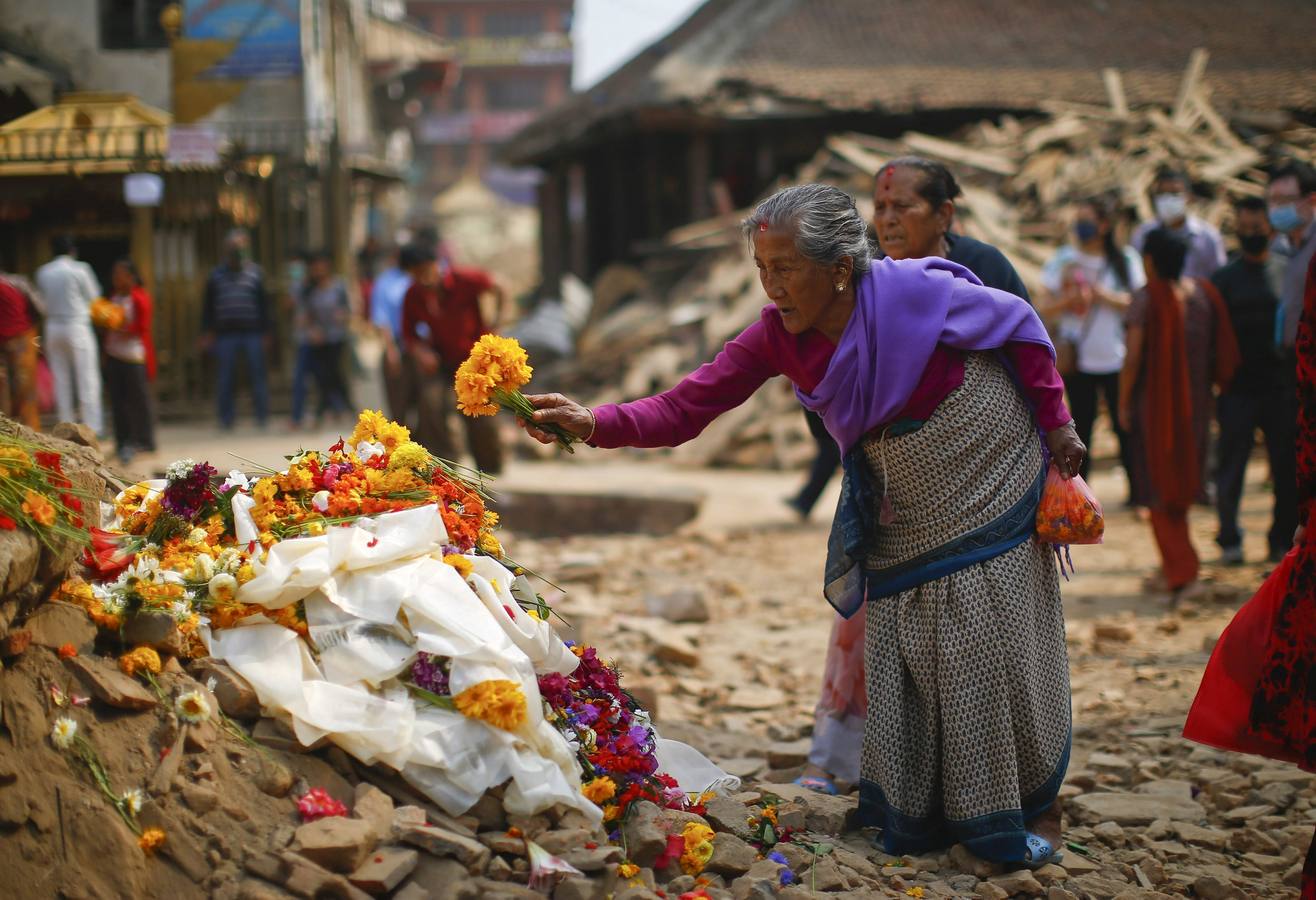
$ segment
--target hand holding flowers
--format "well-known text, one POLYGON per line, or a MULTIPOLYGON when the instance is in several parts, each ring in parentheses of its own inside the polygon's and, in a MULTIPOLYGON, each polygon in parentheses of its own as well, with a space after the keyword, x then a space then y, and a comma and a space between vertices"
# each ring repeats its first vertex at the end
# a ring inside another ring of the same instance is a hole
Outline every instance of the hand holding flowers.
POLYGON ((534 420, 544 437, 537 438, 546 443, 556 443, 569 452, 574 452, 571 445, 582 436, 560 426, 552 420, 536 418, 536 408, 520 390, 530 379, 533 370, 528 364, 528 356, 515 339, 488 334, 481 337, 457 371, 455 382, 459 410, 469 417, 493 415, 501 408, 514 413, 523 424, 534 420))

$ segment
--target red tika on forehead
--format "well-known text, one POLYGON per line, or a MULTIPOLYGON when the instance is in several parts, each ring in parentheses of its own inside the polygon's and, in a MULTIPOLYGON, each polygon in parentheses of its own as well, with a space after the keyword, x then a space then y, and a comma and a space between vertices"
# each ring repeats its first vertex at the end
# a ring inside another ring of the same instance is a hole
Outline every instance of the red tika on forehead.
POLYGON ((759 227, 759 232, 766 232, 768 229, 768 225, 766 222, 762 222, 759 227))

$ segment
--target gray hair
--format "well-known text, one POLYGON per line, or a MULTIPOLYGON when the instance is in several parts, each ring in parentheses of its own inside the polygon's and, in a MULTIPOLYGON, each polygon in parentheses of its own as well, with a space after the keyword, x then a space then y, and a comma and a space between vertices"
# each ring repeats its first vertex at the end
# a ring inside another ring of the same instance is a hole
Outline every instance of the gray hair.
POLYGON ((803 184, 782 189, 759 204, 751 215, 742 222, 742 232, 751 246, 754 232, 768 228, 794 230, 796 248, 805 258, 822 265, 834 264, 844 257, 851 257, 855 274, 862 275, 870 269, 873 249, 867 233, 867 225, 849 194, 833 186, 821 184, 803 184))

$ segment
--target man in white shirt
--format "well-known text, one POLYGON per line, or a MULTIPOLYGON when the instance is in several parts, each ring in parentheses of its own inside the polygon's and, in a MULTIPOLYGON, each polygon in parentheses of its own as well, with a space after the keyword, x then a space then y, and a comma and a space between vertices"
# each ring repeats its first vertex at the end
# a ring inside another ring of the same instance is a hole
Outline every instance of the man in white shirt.
POLYGON ((1188 241, 1189 249, 1184 265, 1183 277, 1201 279, 1208 278, 1227 261, 1223 240, 1218 229, 1189 211, 1190 192, 1188 178, 1183 172, 1166 167, 1158 170, 1151 188, 1151 197, 1156 218, 1138 225, 1129 241, 1140 254, 1146 235, 1158 227, 1163 227, 1188 241))
POLYGON ((90 319, 90 305, 101 293, 101 288, 90 266, 76 259, 76 248, 71 236, 59 235, 51 242, 55 259, 39 268, 36 274, 37 285, 45 301, 44 351, 52 373, 56 394, 57 416, 62 421, 80 421, 99 435, 103 432, 102 394, 97 343, 90 319), (77 398, 77 414, 74 408, 75 389, 77 398))

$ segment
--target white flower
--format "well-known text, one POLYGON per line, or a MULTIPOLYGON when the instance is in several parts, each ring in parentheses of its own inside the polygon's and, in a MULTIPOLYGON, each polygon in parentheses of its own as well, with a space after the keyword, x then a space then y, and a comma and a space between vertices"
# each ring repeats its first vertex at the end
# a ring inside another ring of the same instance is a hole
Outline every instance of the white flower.
POLYGON ((382 455, 386 452, 384 444, 367 441, 362 441, 356 445, 355 450, 357 456, 363 464, 376 457, 382 455))
POLYGON ((240 490, 246 490, 250 487, 251 482, 243 472, 235 469, 230 471, 221 486, 221 492, 225 492, 230 488, 236 488, 240 490))
POLYGON ((70 717, 60 717, 55 722, 51 732, 51 741, 57 748, 62 750, 67 749, 71 746, 77 734, 78 728, 78 723, 70 717))
POLYGON ((175 701, 175 711, 179 718, 190 724, 197 724, 203 722, 210 717, 211 712, 209 702, 200 690, 192 690, 181 694, 175 701))
POLYGON ((216 677, 212 676, 207 679, 206 684, 207 690, 213 694, 217 686, 217 682, 216 677))
POLYGON ((106 592, 105 596, 101 600, 102 608, 106 614, 116 616, 122 614, 126 609, 127 605, 127 601, 123 594, 118 592, 106 592))
POLYGON ((231 601, 235 595, 238 585, 236 578, 232 575, 227 573, 217 573, 209 580, 208 587, 209 596, 216 601, 225 602, 231 601))
POLYGON ((194 527, 190 532, 187 539, 189 543, 196 544, 205 544, 210 534, 204 528, 198 527, 194 527))
POLYGON ((194 460, 190 458, 184 458, 175 461, 168 466, 166 472, 166 478, 170 481, 185 478, 189 475, 196 464, 194 460))
POLYGON ((196 556, 190 575, 190 580, 198 582, 209 582, 215 573, 216 566, 213 559, 207 554, 201 553, 196 556))
POLYGON ((242 566, 242 555, 237 549, 231 547, 223 549, 215 563, 215 569, 232 573, 242 566))
POLYGON ((145 798, 141 789, 135 788, 125 792, 121 798, 121 802, 125 810, 133 817, 137 816, 140 812, 144 803, 145 798))
POLYGON ((192 616, 192 609, 189 603, 185 600, 177 600, 172 603, 169 608, 169 612, 178 623, 186 622, 192 616))
POLYGON ((329 490, 321 490, 312 496, 312 504, 313 508, 322 513, 328 511, 330 494, 329 490))
POLYGON ((135 561, 122 574, 121 579, 126 585, 138 581, 154 582, 159 580, 160 562, 156 557, 139 553, 135 561))

